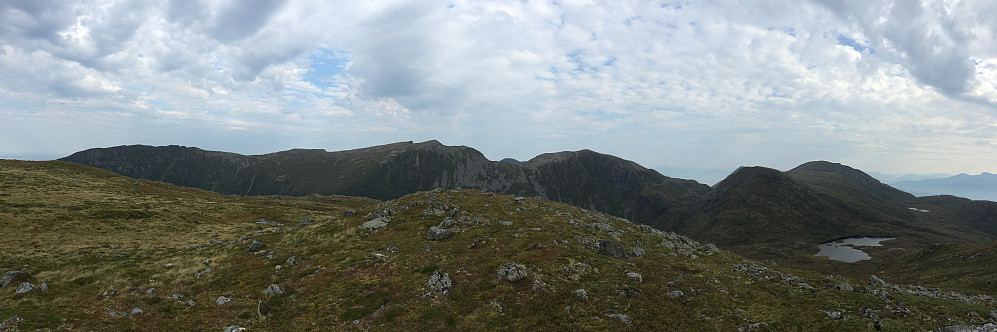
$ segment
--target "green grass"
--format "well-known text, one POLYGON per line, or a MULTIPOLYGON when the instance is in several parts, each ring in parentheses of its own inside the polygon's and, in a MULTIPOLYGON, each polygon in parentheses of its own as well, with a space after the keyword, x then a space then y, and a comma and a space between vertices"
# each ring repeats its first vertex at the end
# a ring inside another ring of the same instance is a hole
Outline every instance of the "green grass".
POLYGON ((733 270, 734 264, 755 263, 729 252, 689 259, 656 245, 663 239, 620 219, 536 198, 517 201, 512 197, 468 190, 422 192, 386 202, 339 196, 278 197, 236 197, 126 178, 85 167, 62 163, 0 162, 0 177, 6 202, 0 231, 13 239, 0 243, 2 269, 24 269, 34 274, 34 283, 46 282, 51 289, 16 298, 8 288, 0 290, 0 320, 18 314, 26 319, 19 329, 132 330, 221 330, 232 324, 259 330, 523 330, 539 328, 577 330, 734 330, 752 323, 765 323, 775 330, 868 330, 871 322, 858 314, 863 307, 878 313, 888 330, 921 330, 973 321, 970 312, 986 318, 994 306, 894 293, 887 302, 869 293, 835 291, 827 285, 847 280, 862 290, 868 275, 827 276, 818 272, 770 268, 795 275, 820 290, 814 293, 775 278, 756 278, 733 270), (424 215, 428 207, 457 206, 462 212, 454 236, 442 241, 426 241, 425 232, 444 218, 424 215), (647 251, 645 256, 619 260, 598 254, 584 243, 608 238, 629 248, 637 245, 647 251), (358 229, 368 212, 394 210, 388 226, 368 234, 358 229), (496 270, 510 260, 525 266, 530 277, 514 283, 498 280, 496 270), (451 276, 454 286, 449 294, 432 294, 425 286, 430 273, 438 270, 451 276), (318 223, 300 228, 277 230, 252 223, 261 217, 293 226, 305 215, 318 223), (247 252, 245 237, 263 240, 272 257, 247 252), (579 262, 591 265, 593 270, 576 278, 567 277, 563 268, 579 262), (611 221, 616 235, 583 227, 584 223, 611 221), (290 288, 288 294, 276 296, 261 294, 272 283, 290 288), (114 319, 108 313, 129 311, 137 306, 145 315, 114 319), (127 213, 108 218, 87 211, 133 211, 141 212, 133 218, 127 213), (822 311, 844 311, 845 320, 830 320, 822 311), (909 308, 912 313, 902 318, 889 310, 894 306, 909 308), (591 300, 583 301, 573 294, 576 289, 585 289, 591 300), (235 301, 218 307, 214 302, 221 295, 235 301), (632 321, 627 324, 607 314, 626 314, 632 321), (627 272, 640 272, 643 282, 627 277, 627 272), (355 217, 341 218, 344 210, 357 210, 355 217), (685 293, 677 300, 668 295, 672 289, 685 293), (295 266, 285 264, 291 255, 297 257, 295 266), (188 247, 219 240, 222 244, 188 247), (182 302, 189 299, 198 303, 192 308, 182 302), (621 296, 629 287, 639 293, 621 296), (197 271, 212 270, 195 279, 197 271))

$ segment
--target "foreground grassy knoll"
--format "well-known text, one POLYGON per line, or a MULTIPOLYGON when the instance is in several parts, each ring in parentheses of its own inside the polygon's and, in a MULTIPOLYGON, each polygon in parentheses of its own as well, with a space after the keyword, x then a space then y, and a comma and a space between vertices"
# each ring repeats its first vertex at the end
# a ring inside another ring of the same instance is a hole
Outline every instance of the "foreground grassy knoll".
POLYGON ((578 330, 842 330, 929 330, 948 325, 985 323, 994 307, 991 298, 914 286, 893 284, 867 276, 853 278, 784 269, 763 264, 672 233, 665 233, 621 219, 549 201, 466 190, 420 192, 387 202, 335 196, 279 197, 234 197, 128 178, 87 167, 57 162, 0 161, 0 270, 30 273, 0 290, 0 319, 21 330, 223 330, 235 325, 252 330, 521 330, 538 328, 578 330), (26 282, 37 288, 19 295, 14 289, 26 282))

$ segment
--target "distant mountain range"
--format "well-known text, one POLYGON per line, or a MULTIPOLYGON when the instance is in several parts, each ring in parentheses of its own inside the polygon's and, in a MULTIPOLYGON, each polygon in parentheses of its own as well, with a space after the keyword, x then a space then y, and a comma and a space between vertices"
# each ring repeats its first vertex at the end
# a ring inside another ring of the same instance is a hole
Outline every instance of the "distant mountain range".
POLYGON ((126 176, 238 195, 285 195, 338 194, 388 200, 419 191, 435 189, 468 188, 522 196, 533 196, 599 211, 714 243, 754 257, 788 259, 796 255, 811 255, 817 243, 845 237, 870 235, 897 236, 920 243, 951 242, 976 242, 997 238, 997 203, 948 197, 920 198, 887 185, 852 167, 824 161, 808 162, 787 172, 761 167, 742 167, 712 187, 694 181, 668 177, 627 160, 587 150, 543 154, 523 163, 517 160, 489 161, 479 151, 463 146, 444 146, 435 140, 421 143, 404 142, 346 151, 294 150, 251 156, 176 146, 153 147, 137 145, 85 150, 59 160, 106 169, 126 176))
POLYGON ((993 174, 985 172, 978 175, 961 174, 945 178, 919 180, 917 181, 902 181, 891 183, 892 186, 918 196, 945 195, 950 195, 979 200, 997 201, 997 174, 993 174))

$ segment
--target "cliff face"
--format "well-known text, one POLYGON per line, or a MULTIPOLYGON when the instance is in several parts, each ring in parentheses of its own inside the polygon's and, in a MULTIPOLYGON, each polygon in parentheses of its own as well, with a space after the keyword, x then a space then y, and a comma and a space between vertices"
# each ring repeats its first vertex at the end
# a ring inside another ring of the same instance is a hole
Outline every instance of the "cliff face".
POLYGON ((385 200, 397 198, 410 193, 437 188, 471 188, 500 193, 527 196, 537 196, 640 221, 648 221, 669 210, 678 201, 670 198, 688 196, 692 193, 706 193, 708 187, 689 180, 672 179, 623 159, 586 150, 541 155, 520 166, 508 163, 489 161, 477 150, 462 146, 445 146, 436 141, 418 143, 405 142, 346 151, 303 150, 299 149, 256 156, 248 156, 176 146, 157 147, 145 146, 126 146, 85 150, 60 160, 101 168, 131 177, 165 182, 228 194, 249 195, 284 195, 337 194, 368 197, 385 200))

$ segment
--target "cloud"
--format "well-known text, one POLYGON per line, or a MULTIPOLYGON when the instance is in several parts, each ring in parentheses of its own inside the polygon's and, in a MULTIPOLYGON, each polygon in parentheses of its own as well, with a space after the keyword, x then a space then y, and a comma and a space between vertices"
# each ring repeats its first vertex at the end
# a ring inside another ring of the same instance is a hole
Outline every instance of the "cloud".
POLYGON ((271 17, 287 3, 282 0, 277 1, 273 0, 240 0, 226 2, 219 8, 213 23, 208 28, 208 33, 213 37, 224 43, 229 43, 253 35, 265 26, 271 17))
POLYGON ((959 163, 975 173, 993 162, 995 135, 997 88, 996 5, 988 1, 809 1, 768 0, 734 4, 714 1, 651 2, 639 1, 479 2, 344 1, 332 3, 316 0, 203 2, 178 0, 166 2, 96 1, 84 3, 12 0, 0 3, 0 108, 0 131, 13 132, 16 127, 60 133, 74 144, 0 145, 0 150, 55 149, 66 154, 85 147, 136 143, 189 145, 247 153, 262 153, 296 147, 344 149, 398 141, 434 139, 479 148, 490 157, 526 159, 542 152, 588 148, 632 159, 646 165, 728 167, 751 163, 786 168, 810 159, 829 159, 875 170, 938 171, 959 163), (51 121, 52 116, 85 120, 51 121))
MULTIPOLYGON (((856 27, 877 49, 890 50, 895 59, 903 62, 920 82, 938 89, 946 95, 959 96, 972 92, 971 88, 976 84, 976 69, 969 51, 975 42, 974 29, 991 34, 993 25, 987 30, 973 24, 981 18, 973 13, 980 6, 968 6, 964 3, 953 4, 935 1, 884 1, 816 1, 856 27)), ((987 10, 991 14, 997 14, 992 6, 987 10)), ((992 45, 993 39, 979 41, 992 45)))

